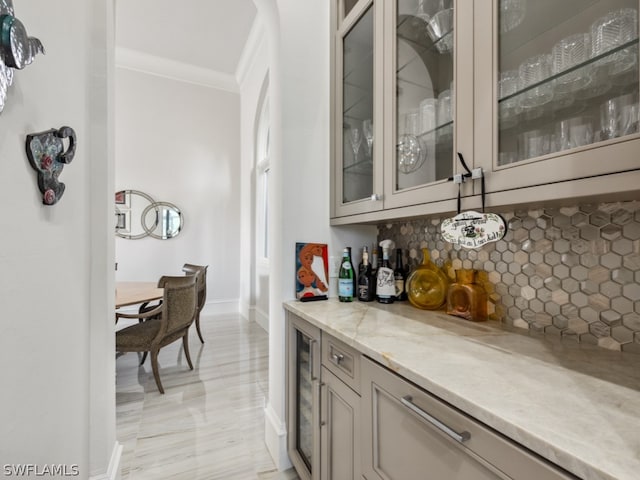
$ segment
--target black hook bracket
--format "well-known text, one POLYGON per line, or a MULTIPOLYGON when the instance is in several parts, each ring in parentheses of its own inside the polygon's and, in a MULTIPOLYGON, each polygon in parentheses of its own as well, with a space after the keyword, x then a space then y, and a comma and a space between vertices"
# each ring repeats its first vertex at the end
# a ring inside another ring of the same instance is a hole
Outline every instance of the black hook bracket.
POLYGON ((485 212, 485 186, 484 173, 481 167, 471 170, 466 163, 463 156, 460 152, 456 152, 460 162, 466 173, 456 174, 448 178, 448 181, 452 181, 456 184, 458 184, 458 190, 457 211, 458 215, 461 211, 461 184, 465 182, 469 178, 473 180, 477 179, 481 179, 481 190, 482 212, 485 212))

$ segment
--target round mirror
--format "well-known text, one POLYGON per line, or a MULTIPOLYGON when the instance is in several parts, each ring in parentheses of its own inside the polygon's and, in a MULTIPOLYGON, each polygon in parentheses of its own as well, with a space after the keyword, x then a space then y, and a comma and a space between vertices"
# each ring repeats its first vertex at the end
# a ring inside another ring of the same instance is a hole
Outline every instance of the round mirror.
POLYGON ((155 203, 154 199, 147 194, 143 192, 135 190, 123 190, 115 193, 116 235, 123 238, 132 239, 137 239, 142 238, 148 235, 142 220, 144 210, 155 203))
POLYGON ((168 239, 177 236, 181 231, 183 224, 183 220, 181 212, 179 208, 172 204, 167 202, 156 202, 147 206, 142 214, 143 229, 152 237, 159 239, 168 239))

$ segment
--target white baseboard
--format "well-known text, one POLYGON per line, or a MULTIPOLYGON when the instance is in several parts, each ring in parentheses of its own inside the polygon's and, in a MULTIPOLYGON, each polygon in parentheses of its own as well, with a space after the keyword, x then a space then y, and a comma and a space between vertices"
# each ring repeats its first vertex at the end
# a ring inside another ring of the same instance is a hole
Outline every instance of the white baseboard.
POLYGON ((287 436, 286 425, 273 410, 268 403, 264 410, 265 418, 265 443, 277 469, 281 471, 292 467, 287 452, 287 436))
POLYGON ((120 464, 122 456, 123 446, 116 441, 113 448, 111 458, 106 472, 97 475, 91 476, 89 480, 120 480, 121 476, 121 466, 120 464))
POLYGON ((265 332, 269 333, 269 319, 268 312, 265 312, 258 308, 252 305, 249 310, 249 320, 256 322, 265 332))
POLYGON ((239 303, 239 299, 230 299, 228 300, 217 300, 207 301, 203 309, 202 314, 223 314, 238 313, 240 312, 239 303))

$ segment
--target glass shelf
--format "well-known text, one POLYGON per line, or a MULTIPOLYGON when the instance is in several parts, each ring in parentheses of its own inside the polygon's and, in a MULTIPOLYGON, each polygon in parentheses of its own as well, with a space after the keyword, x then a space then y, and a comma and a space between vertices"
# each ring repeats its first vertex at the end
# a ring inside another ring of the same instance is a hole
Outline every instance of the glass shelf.
POLYGON ((366 159, 361 160, 346 166, 343 168, 343 172, 346 173, 356 175, 365 175, 370 176, 372 175, 373 163, 370 157, 366 159))
MULTIPOLYGON (((587 71, 590 67, 599 68, 608 68, 610 63, 615 63, 615 60, 608 62, 617 53, 630 48, 632 54, 637 60, 637 52, 638 38, 637 38, 610 50, 604 53, 556 74, 550 76, 540 81, 521 89, 511 94, 499 99, 499 103, 503 103, 511 99, 513 99, 542 86, 547 86, 557 80, 573 72, 584 72, 585 75, 589 73, 587 71), (604 60, 607 66, 598 64, 604 60)), ((611 80, 611 76, 604 75, 605 79, 611 80)), ((634 68, 637 74, 637 61, 634 68)), ((626 71, 621 73, 627 73, 626 71)))
POLYGON ((532 70, 540 54, 549 55, 551 62, 555 53, 560 60, 574 49, 576 57, 591 49, 593 29, 615 12, 637 12, 637 2, 633 0, 568 1, 561 4, 552 0, 527 1, 527 13, 521 26, 507 34, 501 33, 499 39, 500 77, 505 83, 498 82, 498 88, 506 88, 509 94, 498 99, 498 166, 533 160, 552 158, 554 154, 584 150, 597 143, 638 134, 638 68, 639 58, 638 54, 637 17, 633 30, 622 34, 608 26, 607 37, 610 45, 624 38, 637 37, 525 87, 513 88, 521 77, 523 61, 532 65, 532 70))

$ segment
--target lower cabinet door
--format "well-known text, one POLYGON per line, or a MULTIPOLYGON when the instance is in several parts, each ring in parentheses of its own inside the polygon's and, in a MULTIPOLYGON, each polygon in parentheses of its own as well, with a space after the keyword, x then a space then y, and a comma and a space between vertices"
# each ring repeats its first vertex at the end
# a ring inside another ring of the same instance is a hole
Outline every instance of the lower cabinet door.
POLYGON ((360 396, 327 369, 323 366, 321 370, 321 439, 320 471, 322 480, 361 480, 360 429, 360 396))
POLYGON ((538 480, 575 478, 563 474, 552 465, 454 408, 369 359, 362 358, 362 407, 363 443, 362 449, 363 473, 368 480, 474 480, 507 479, 538 480))

